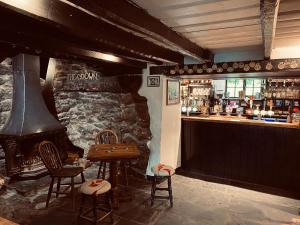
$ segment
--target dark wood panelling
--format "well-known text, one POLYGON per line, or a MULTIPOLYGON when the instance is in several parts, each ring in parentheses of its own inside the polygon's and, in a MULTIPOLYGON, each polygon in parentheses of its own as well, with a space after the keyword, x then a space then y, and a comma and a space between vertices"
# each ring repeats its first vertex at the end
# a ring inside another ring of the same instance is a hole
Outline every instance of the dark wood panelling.
POLYGON ((225 180, 246 183, 279 189, 292 193, 299 193, 300 189, 300 175, 298 171, 300 154, 300 129, 295 129, 258 126, 250 126, 239 124, 229 124, 215 123, 200 121, 192 121, 184 119, 182 122, 182 168, 185 170, 196 170, 202 174, 220 178, 225 180))

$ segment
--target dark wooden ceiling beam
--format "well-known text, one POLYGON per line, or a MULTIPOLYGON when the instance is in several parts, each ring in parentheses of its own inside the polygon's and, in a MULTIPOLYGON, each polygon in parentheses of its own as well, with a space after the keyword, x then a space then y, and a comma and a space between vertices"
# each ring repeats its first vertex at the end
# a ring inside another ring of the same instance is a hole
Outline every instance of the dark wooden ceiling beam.
POLYGON ((17 3, 10 3, 16 5, 9 5, 0 1, 0 6, 20 14, 20 13, 27 16, 38 20, 46 24, 56 26, 65 33, 84 40, 96 42, 105 46, 116 49, 128 52, 137 56, 148 58, 150 60, 155 60, 172 63, 183 63, 183 55, 165 48, 161 47, 134 35, 122 30, 115 26, 106 22, 102 21, 87 13, 75 7, 60 1, 54 1, 42 0, 35 6, 19 8, 22 6, 17 3))
POLYGON ((106 20, 110 21, 111 23, 129 30, 132 32, 137 33, 148 39, 151 39, 166 47, 171 48, 198 59, 201 60, 205 60, 209 61, 213 59, 213 54, 209 50, 201 48, 201 47, 174 31, 163 23, 146 12, 145 10, 138 7, 131 2, 126 0, 111 0, 107 1, 99 0, 68 0, 71 2, 89 11, 98 16, 99 19, 106 20))
MULTIPOLYGON (((39 37, 40 42, 45 42, 46 47, 49 38, 54 37, 59 41, 60 40, 69 44, 74 45, 81 46, 81 48, 90 49, 101 52, 109 54, 112 52, 117 56, 126 59, 135 60, 143 62, 147 62, 158 65, 162 63, 157 60, 152 59, 142 56, 138 56, 135 54, 121 49, 117 49, 100 43, 96 41, 83 40, 79 38, 64 32, 65 31, 55 26, 51 26, 51 24, 46 24, 40 21, 14 12, 9 10, 4 10, 0 6, 0 21, 10 21, 10 23, 1 23, 0 29, 4 32, 14 32, 23 33, 24 35, 33 36, 39 37)), ((0 38, 1 41, 1 35, 0 38)))
MULTIPOLYGON (((90 58, 68 54, 68 51, 64 52, 64 54, 52 51, 53 52, 47 51, 43 51, 41 52, 34 48, 30 48, 19 45, 7 43, 0 42, 0 52, 9 50, 15 53, 5 57, 5 58, 14 56, 18 54, 23 53, 34 55, 39 55, 42 59, 46 59, 51 57, 57 59, 62 59, 80 61, 84 61, 88 65, 92 67, 96 68, 105 76, 125 75, 132 74, 142 74, 142 67, 133 67, 129 65, 119 63, 117 67, 115 63, 101 60, 93 59, 95 58, 90 58)), ((42 75, 45 72, 41 72, 41 78, 44 78, 44 75, 42 75)), ((45 71, 46 67, 42 70, 45 71)), ((145 66, 147 64, 142 64, 145 66)), ((46 60, 45 63, 46 65, 46 60)))
MULTIPOLYGON (((158 65, 162 63, 157 60, 150 59, 142 56, 138 56, 130 52, 124 50, 118 49, 108 46, 102 44, 94 41, 83 40, 79 38, 72 35, 67 34, 63 30, 56 27, 28 17, 20 14, 16 14, 13 12, 8 10, 4 10, 0 6, 0 21, 11 21, 8 23, 0 23, 0 29, 4 35, 7 31, 9 33, 14 33, 21 34, 25 35, 24 38, 34 39, 38 39, 39 42, 34 44, 39 44, 41 47, 45 45, 48 49, 48 43, 51 38, 50 43, 54 42, 58 44, 62 44, 80 46, 80 48, 90 49, 95 51, 109 54, 114 51, 114 55, 125 59, 129 59, 129 61, 137 61, 137 66, 140 62, 144 63, 149 62, 158 65), (55 36, 55 40, 53 41, 53 36, 55 36)), ((64 52, 64 48, 60 48, 64 52)), ((0 38, 1 41, 1 35, 0 38)))
POLYGON ((126 59, 115 56, 108 55, 103 53, 92 50, 82 48, 78 46, 49 37, 41 37, 33 36, 19 32, 15 32, 4 30, 0 28, 1 35, 0 42, 11 45, 12 46, 16 45, 16 48, 28 51, 33 51, 38 55, 42 54, 48 56, 56 58, 63 57, 72 58, 72 57, 95 61, 111 61, 117 63, 124 64, 129 66, 141 68, 145 68, 147 65, 146 63, 137 61, 136 60, 126 59))
POLYGON ((260 0, 261 21, 262 33, 264 45, 264 55, 266 59, 270 58, 273 46, 275 35, 277 20, 279 6, 280 0, 260 0))

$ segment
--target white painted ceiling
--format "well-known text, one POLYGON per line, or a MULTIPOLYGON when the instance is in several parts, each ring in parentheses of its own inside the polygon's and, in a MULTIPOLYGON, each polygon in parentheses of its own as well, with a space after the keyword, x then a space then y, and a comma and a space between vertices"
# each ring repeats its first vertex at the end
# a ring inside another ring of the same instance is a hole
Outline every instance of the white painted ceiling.
POLYGON ((279 8, 275 37, 275 42, 273 47, 276 48, 299 46, 300 44, 300 0, 281 0, 279 8))
POLYGON ((256 46, 262 45, 262 35, 260 21, 260 0, 133 0, 137 5, 147 10, 149 14, 159 19, 168 26, 182 34, 197 44, 204 48, 207 48, 215 52, 229 48, 256 46))
MULTIPOLYGON (((208 48, 217 55, 228 53, 232 55, 240 51, 248 52, 252 51, 252 58, 255 51, 257 60, 264 58, 262 32, 260 18, 260 0, 131 0, 140 7, 145 9, 151 15, 159 19, 174 30, 180 33, 195 43, 204 48, 208 48)), ((273 49, 279 49, 292 46, 300 46, 300 0, 280 0, 277 26, 275 38, 273 44, 273 49)), ((281 52, 277 53, 278 57, 282 57, 281 52)), ((288 58, 288 54, 282 56, 288 58)))

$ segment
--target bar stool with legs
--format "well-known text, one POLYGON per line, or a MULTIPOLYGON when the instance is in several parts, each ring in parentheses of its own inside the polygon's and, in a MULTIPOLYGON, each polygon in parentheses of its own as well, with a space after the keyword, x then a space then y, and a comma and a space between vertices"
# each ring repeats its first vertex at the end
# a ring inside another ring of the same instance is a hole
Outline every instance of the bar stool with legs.
POLYGON ((110 202, 109 192, 111 189, 111 185, 108 181, 101 179, 95 179, 93 180, 87 181, 81 185, 79 191, 81 194, 81 202, 79 210, 79 218, 82 218, 91 222, 95 224, 96 225, 101 221, 102 221, 110 215, 111 223, 113 223, 112 210, 110 202), (86 207, 84 206, 85 202, 86 199, 90 199, 93 203, 93 207, 86 207), (103 216, 98 217, 99 212, 104 212, 103 216), (88 215, 92 212, 92 216, 88 215))
POLYGON ((172 190, 171 177, 175 172, 175 170, 170 166, 162 164, 158 164, 154 166, 151 169, 154 174, 152 182, 151 197, 151 206, 153 206, 155 198, 156 199, 168 199, 170 202, 171 207, 173 207, 173 199, 172 190), (167 178, 168 183, 168 187, 166 188, 161 188, 157 187, 158 181, 163 179, 166 178, 167 178), (157 190, 164 191, 168 191, 168 196, 161 196, 155 195, 155 194, 157 190))

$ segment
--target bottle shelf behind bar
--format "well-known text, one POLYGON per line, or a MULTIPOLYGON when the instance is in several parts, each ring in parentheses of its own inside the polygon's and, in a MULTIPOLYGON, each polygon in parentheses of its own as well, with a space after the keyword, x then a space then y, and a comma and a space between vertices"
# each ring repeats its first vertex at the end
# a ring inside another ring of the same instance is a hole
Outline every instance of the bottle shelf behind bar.
POLYGON ((181 95, 182 113, 185 115, 227 115, 236 115, 245 116, 249 119, 264 119, 285 122, 289 122, 293 119, 299 118, 298 111, 299 111, 300 95, 300 79, 270 79, 266 80, 258 79, 236 79, 239 81, 231 80, 206 80, 200 79, 196 80, 186 79, 181 82, 181 95), (253 95, 245 95, 250 93, 253 95))

